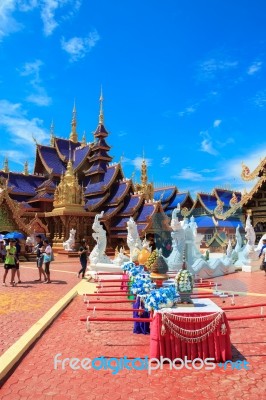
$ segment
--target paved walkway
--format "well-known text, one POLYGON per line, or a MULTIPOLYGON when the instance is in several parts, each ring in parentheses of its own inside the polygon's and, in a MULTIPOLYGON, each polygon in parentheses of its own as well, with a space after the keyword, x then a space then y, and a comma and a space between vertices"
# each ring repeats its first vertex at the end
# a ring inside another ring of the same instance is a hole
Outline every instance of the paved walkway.
MULTIPOLYGON (((62 313, 28 353, 4 385, 1 391, 0 398, 10 400, 48 399, 59 400, 85 399, 94 400, 136 400, 203 399, 238 399, 263 400, 266 388, 266 353, 265 322, 260 319, 231 322, 231 339, 233 347, 234 360, 245 359, 250 363, 251 370, 245 371, 216 369, 212 371, 201 370, 197 371, 189 371, 185 369, 178 371, 170 371, 169 366, 165 365, 163 370, 155 371, 149 376, 146 371, 129 371, 124 369, 114 376, 110 370, 90 371, 81 370, 73 371, 67 365, 65 370, 59 369, 54 370, 54 356, 60 352, 60 358, 75 357, 82 359, 86 357, 92 358, 101 356, 118 358, 126 356, 130 358, 149 356, 149 336, 137 335, 132 334, 132 323, 91 323, 92 332, 86 332, 85 323, 79 321, 79 317, 88 315, 82 297, 78 296, 62 313)), ((250 274, 240 273, 215 280, 224 282, 222 288, 250 294, 240 296, 235 298, 236 305, 266 302, 265 294, 266 279, 261 272, 250 274)), ((258 314, 260 309, 254 309, 229 311, 227 315, 243 315, 258 314)), ((221 299, 216 299, 216 303, 221 306, 230 306, 232 300, 226 299, 224 304, 221 299)), ((63 280, 68 280, 65 275, 63 280)))
POLYGON ((64 256, 57 256, 51 267, 51 274, 52 284, 46 284, 33 281, 39 278, 37 268, 34 263, 21 263, 20 270, 22 283, 14 287, 9 285, 10 275, 6 278, 7 287, 2 287, 2 278, 4 270, 3 264, 0 264, 0 274, 1 278, 0 295, 0 319, 1 323, 0 346, 0 355, 6 350, 36 322, 60 299, 73 287, 77 284, 78 280, 76 276, 79 267, 79 263, 78 259, 69 260, 64 256))

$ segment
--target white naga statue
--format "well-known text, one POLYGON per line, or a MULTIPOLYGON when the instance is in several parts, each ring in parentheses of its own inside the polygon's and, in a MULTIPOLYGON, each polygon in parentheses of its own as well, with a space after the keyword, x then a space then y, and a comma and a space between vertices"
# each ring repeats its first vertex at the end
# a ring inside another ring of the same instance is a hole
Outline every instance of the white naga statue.
POLYGON ((247 240, 247 244, 249 252, 254 250, 255 241, 256 239, 256 235, 253 227, 251 223, 250 215, 248 215, 246 220, 245 231, 246 232, 245 237, 247 240))
POLYGON ((177 207, 172 213, 172 217, 170 227, 171 225, 172 230, 171 234, 172 240, 172 251, 168 258, 166 259, 169 269, 169 271, 173 271, 178 269, 181 267, 183 260, 183 255, 185 247, 185 232, 182 226, 182 223, 178 220, 177 213, 180 211, 177 207))
POLYGON ((75 246, 75 238, 76 230, 72 228, 70 231, 70 235, 68 240, 64 242, 63 243, 64 250, 69 251, 73 251, 75 246))
POLYGON ((92 228, 95 231, 92 234, 93 239, 97 242, 92 251, 89 257, 90 263, 96 265, 94 264, 103 263, 112 263, 110 259, 106 256, 105 252, 107 243, 106 232, 103 227, 100 223, 99 219, 103 217, 104 211, 100 212, 102 213, 96 215, 93 223, 92 228))
POLYGON ((142 248, 142 243, 138 232, 137 225, 133 218, 131 217, 130 217, 127 223, 127 232, 128 230, 127 238, 127 244, 130 250, 130 260, 132 261, 136 261, 139 252, 142 248))

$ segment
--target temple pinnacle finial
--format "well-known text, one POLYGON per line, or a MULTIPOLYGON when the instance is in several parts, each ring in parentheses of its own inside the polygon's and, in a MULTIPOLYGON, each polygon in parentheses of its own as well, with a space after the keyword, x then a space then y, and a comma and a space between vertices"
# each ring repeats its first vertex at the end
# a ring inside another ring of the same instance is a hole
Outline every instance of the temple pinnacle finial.
POLYGON ((82 145, 85 146, 86 144, 86 134, 84 130, 82 140, 82 145))
POLYGON ((103 99, 104 101, 102 87, 101 85, 101 91, 99 100, 100 102, 100 109, 99 120, 99 124, 103 124, 104 122, 103 106, 103 99))
POLYGON ((4 161, 4 171, 5 173, 9 173, 8 158, 6 157, 4 161))
POLYGON ((28 174, 29 176, 28 165, 28 161, 25 161, 23 174, 27 176, 28 174))
POLYGON ((74 99, 74 104, 72 114, 71 131, 70 136, 70 140, 75 143, 77 143, 78 139, 76 129, 77 124, 76 115, 76 106, 75 101, 74 99))
POLYGON ((50 126, 50 146, 54 146, 54 124, 53 119, 50 126))

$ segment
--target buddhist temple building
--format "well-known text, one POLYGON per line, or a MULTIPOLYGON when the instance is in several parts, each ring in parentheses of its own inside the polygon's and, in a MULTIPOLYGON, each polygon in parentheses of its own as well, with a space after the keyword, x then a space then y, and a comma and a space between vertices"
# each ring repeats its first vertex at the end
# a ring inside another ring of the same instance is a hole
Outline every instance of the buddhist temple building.
POLYGON ((156 188, 148 179, 147 165, 144 156, 141 168, 141 179, 139 183, 135 183, 130 179, 125 178, 121 163, 114 163, 110 152, 111 148, 108 144, 108 132, 105 127, 103 105, 103 97, 101 92, 98 124, 95 130, 93 143, 86 143, 85 133, 80 142, 77 127, 77 113, 75 104, 73 108, 70 132, 67 139, 60 138, 55 135, 53 122, 51 126, 49 146, 36 143, 34 171, 30 174, 27 161, 21 173, 10 171, 7 157, 0 173, 0 232, 4 233, 13 230, 19 230, 27 236, 43 233, 51 239, 55 247, 62 248, 62 244, 68 237, 70 229, 74 228, 77 232, 76 237, 77 242, 86 237, 91 245, 94 245, 91 228, 95 215, 104 211, 101 221, 107 233, 108 246, 115 248, 121 239, 126 244, 127 222, 131 216, 136 222, 141 237, 148 234, 159 235, 163 240, 170 237, 169 221, 174 209, 178 208, 177 214, 180 219, 194 217, 200 233, 204 233, 203 247, 209 248, 224 247, 229 240, 234 241, 235 231, 238 225, 243 230, 246 214, 251 215, 257 234, 257 241, 266 231, 266 157, 251 174, 247 167, 243 166, 242 178, 246 181, 254 179, 256 182, 251 192, 242 194, 237 191, 215 188, 212 193, 198 193, 194 200, 188 192, 180 192, 176 186, 156 188))

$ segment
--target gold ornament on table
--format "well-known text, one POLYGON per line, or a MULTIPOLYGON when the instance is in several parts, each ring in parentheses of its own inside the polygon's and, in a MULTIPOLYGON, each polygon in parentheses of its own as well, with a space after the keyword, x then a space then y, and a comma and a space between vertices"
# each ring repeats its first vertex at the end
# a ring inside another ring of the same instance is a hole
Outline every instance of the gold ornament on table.
POLYGON ((168 275, 167 274, 168 270, 168 266, 162 254, 161 250, 160 250, 155 249, 152 253, 147 263, 147 268, 151 271, 150 278, 156 283, 157 287, 161 287, 164 281, 168 279, 168 275))
POLYGON ((193 293, 193 287, 194 281, 193 276, 187 269, 186 264, 185 257, 183 257, 183 263, 182 268, 177 274, 175 278, 175 279, 177 286, 177 290, 179 294, 181 301, 182 304, 186 304, 191 305, 193 306, 193 302, 191 298, 191 294, 193 293))

